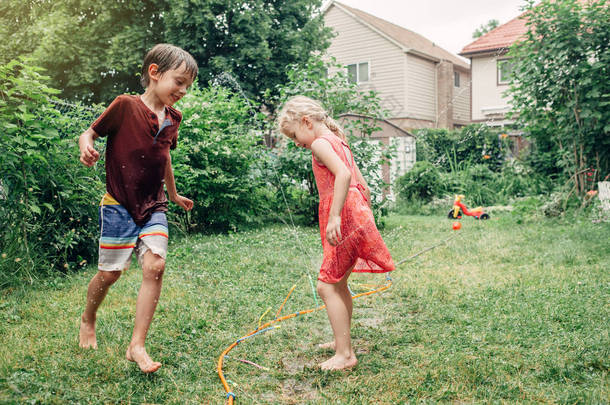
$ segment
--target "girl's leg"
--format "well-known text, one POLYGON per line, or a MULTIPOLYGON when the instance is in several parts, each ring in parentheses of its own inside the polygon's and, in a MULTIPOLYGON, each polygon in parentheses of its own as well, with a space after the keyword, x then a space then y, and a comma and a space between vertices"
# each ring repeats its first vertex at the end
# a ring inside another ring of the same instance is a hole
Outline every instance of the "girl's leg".
MULTIPOLYGON (((337 289, 344 304, 347 309, 349 321, 351 327, 351 323, 353 308, 353 302, 351 294, 347 285, 347 277, 344 277, 337 285, 337 289), (339 283, 344 285, 338 285, 339 283)), ((325 343, 319 345, 320 348, 325 349, 329 349, 336 350, 336 344, 334 339, 333 341, 325 343)), ((351 273, 351 268, 349 274, 351 273)))
POLYGON ((341 281, 335 284, 326 283, 318 281, 318 292, 325 303, 327 308, 327 313, 333 330, 336 354, 320 365, 322 369, 328 370, 332 370, 348 368, 355 366, 357 361, 352 348, 350 331, 352 306, 351 300, 351 296, 347 287, 347 279, 351 271, 351 268, 341 281))
POLYGON ((79 346, 83 348, 92 348, 96 350, 97 346, 95 328, 97 310, 104 299, 110 286, 117 281, 121 274, 121 271, 98 271, 91 280, 88 286, 86 307, 81 317, 81 321, 79 335, 79 346))
POLYGON ((145 347, 145 341, 160 295, 162 284, 162 279, 165 267, 165 260, 161 257, 148 250, 143 254, 142 263, 143 279, 137 300, 135 322, 132 338, 129 346, 126 352, 126 358, 131 361, 135 361, 143 372, 148 373, 155 372, 161 367, 161 363, 153 361, 147 353, 145 347))

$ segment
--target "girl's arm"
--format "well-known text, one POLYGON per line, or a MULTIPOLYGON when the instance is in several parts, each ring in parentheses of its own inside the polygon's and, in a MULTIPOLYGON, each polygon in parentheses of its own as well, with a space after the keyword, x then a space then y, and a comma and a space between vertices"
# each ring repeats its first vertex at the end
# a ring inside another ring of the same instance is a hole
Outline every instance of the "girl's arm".
POLYGON ((177 204, 187 211, 190 211, 194 205, 193 201, 189 199, 178 194, 176 189, 175 180, 171 163, 171 154, 167 161, 165 173, 165 184, 171 201, 177 204))
POLYGON ((328 224, 326 230, 326 237, 330 244, 334 246, 338 244, 341 239, 341 232, 340 228, 341 222, 341 213, 348 192, 351 179, 351 173, 333 149, 329 142, 321 139, 316 139, 311 145, 311 149, 316 159, 330 170, 334 174, 335 178, 333 193, 333 200, 330 208, 328 224))
POLYGON ((356 166, 356 174, 358 183, 359 183, 363 186, 365 190, 364 193, 368 203, 370 209, 371 207, 371 197, 370 190, 367 183, 361 173, 357 165, 356 166))

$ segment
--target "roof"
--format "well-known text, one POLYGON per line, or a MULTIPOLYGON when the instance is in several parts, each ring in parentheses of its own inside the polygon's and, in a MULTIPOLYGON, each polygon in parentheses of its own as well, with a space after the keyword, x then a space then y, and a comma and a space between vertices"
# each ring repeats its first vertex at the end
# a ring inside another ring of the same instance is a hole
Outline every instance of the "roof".
POLYGON ((507 49, 528 31, 526 24, 528 19, 525 16, 527 11, 504 24, 499 26, 483 35, 462 49, 459 55, 466 56, 471 56, 474 54, 497 51, 507 49))
POLYGON ((386 119, 373 117, 373 116, 366 115, 353 113, 344 113, 339 115, 339 121, 346 119, 350 119, 352 118, 356 120, 362 120, 360 119, 369 120, 373 120, 379 123, 387 125, 402 135, 411 137, 416 138, 414 134, 398 126, 390 121, 386 119))
POLYGON ((422 36, 412 31, 357 9, 348 6, 336 1, 330 1, 323 10, 325 13, 333 4, 367 25, 371 26, 406 49, 406 51, 426 57, 431 57, 437 60, 446 60, 464 69, 469 70, 470 68, 469 64, 461 59, 457 56, 436 45, 436 44, 422 36))

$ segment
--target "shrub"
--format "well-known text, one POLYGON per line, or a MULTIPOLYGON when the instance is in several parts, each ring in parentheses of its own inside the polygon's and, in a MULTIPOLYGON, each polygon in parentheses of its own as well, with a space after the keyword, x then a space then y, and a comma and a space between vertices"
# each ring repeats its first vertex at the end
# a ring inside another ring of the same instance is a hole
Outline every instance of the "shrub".
POLYGON ((498 170, 504 161, 510 142, 509 138, 501 135, 499 131, 482 124, 473 124, 457 130, 437 129, 422 129, 417 132, 416 148, 417 152, 417 161, 427 160, 445 171, 457 171, 473 165, 483 164, 493 170, 498 170))
POLYGON ((441 191, 441 177, 440 172, 436 166, 426 161, 420 161, 415 163, 412 169, 396 180, 396 191, 399 197, 405 200, 411 200, 418 199, 428 202, 441 191))
POLYGON ((78 161, 78 149, 74 138, 91 123, 91 113, 82 107, 74 107, 81 113, 74 116, 62 115, 49 99, 58 91, 46 86, 47 78, 41 75, 39 69, 28 65, 26 61, 12 61, 0 67, 0 148, 3 152, 0 161, 0 182, 3 190, 0 207, 0 271, 0 286, 13 284, 25 279, 31 281, 40 274, 53 269, 63 271, 83 265, 95 257, 97 229, 97 203, 103 191, 101 164, 94 170, 85 167, 78 161))
POLYGON ((170 215, 188 229, 225 231, 232 230, 261 221, 264 213, 270 209, 269 200, 261 173, 267 158, 267 151, 260 143, 263 134, 252 121, 259 119, 249 101, 232 93, 225 88, 216 86, 200 89, 195 86, 180 102, 178 108, 184 113, 177 150, 172 152, 174 172, 179 192, 195 201, 195 205, 190 215, 179 208, 172 205, 170 215))

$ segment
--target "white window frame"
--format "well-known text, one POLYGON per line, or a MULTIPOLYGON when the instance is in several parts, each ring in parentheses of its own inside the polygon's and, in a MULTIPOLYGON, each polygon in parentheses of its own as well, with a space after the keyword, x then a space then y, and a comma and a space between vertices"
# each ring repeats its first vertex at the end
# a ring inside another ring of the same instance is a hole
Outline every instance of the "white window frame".
POLYGON ((356 67, 356 84, 367 83, 371 81, 371 65, 370 61, 360 61, 362 62, 358 62, 346 64, 346 67, 345 67, 348 78, 348 83, 349 81, 349 66, 355 65, 356 67), (360 77, 360 65, 367 63, 367 72, 368 80, 364 81, 361 81, 359 75, 360 77))
MULTIPOLYGON (((497 85, 508 85, 510 82, 510 78, 506 80, 502 80, 501 76, 502 72, 502 66, 505 64, 510 64, 512 59, 508 58, 504 58, 506 59, 498 59, 497 62, 497 85)), ((510 72, 509 75, 510 77, 510 72)))
POLYGON ((459 72, 458 71, 454 71, 454 87, 455 87, 459 88, 461 84, 461 76, 459 72))

